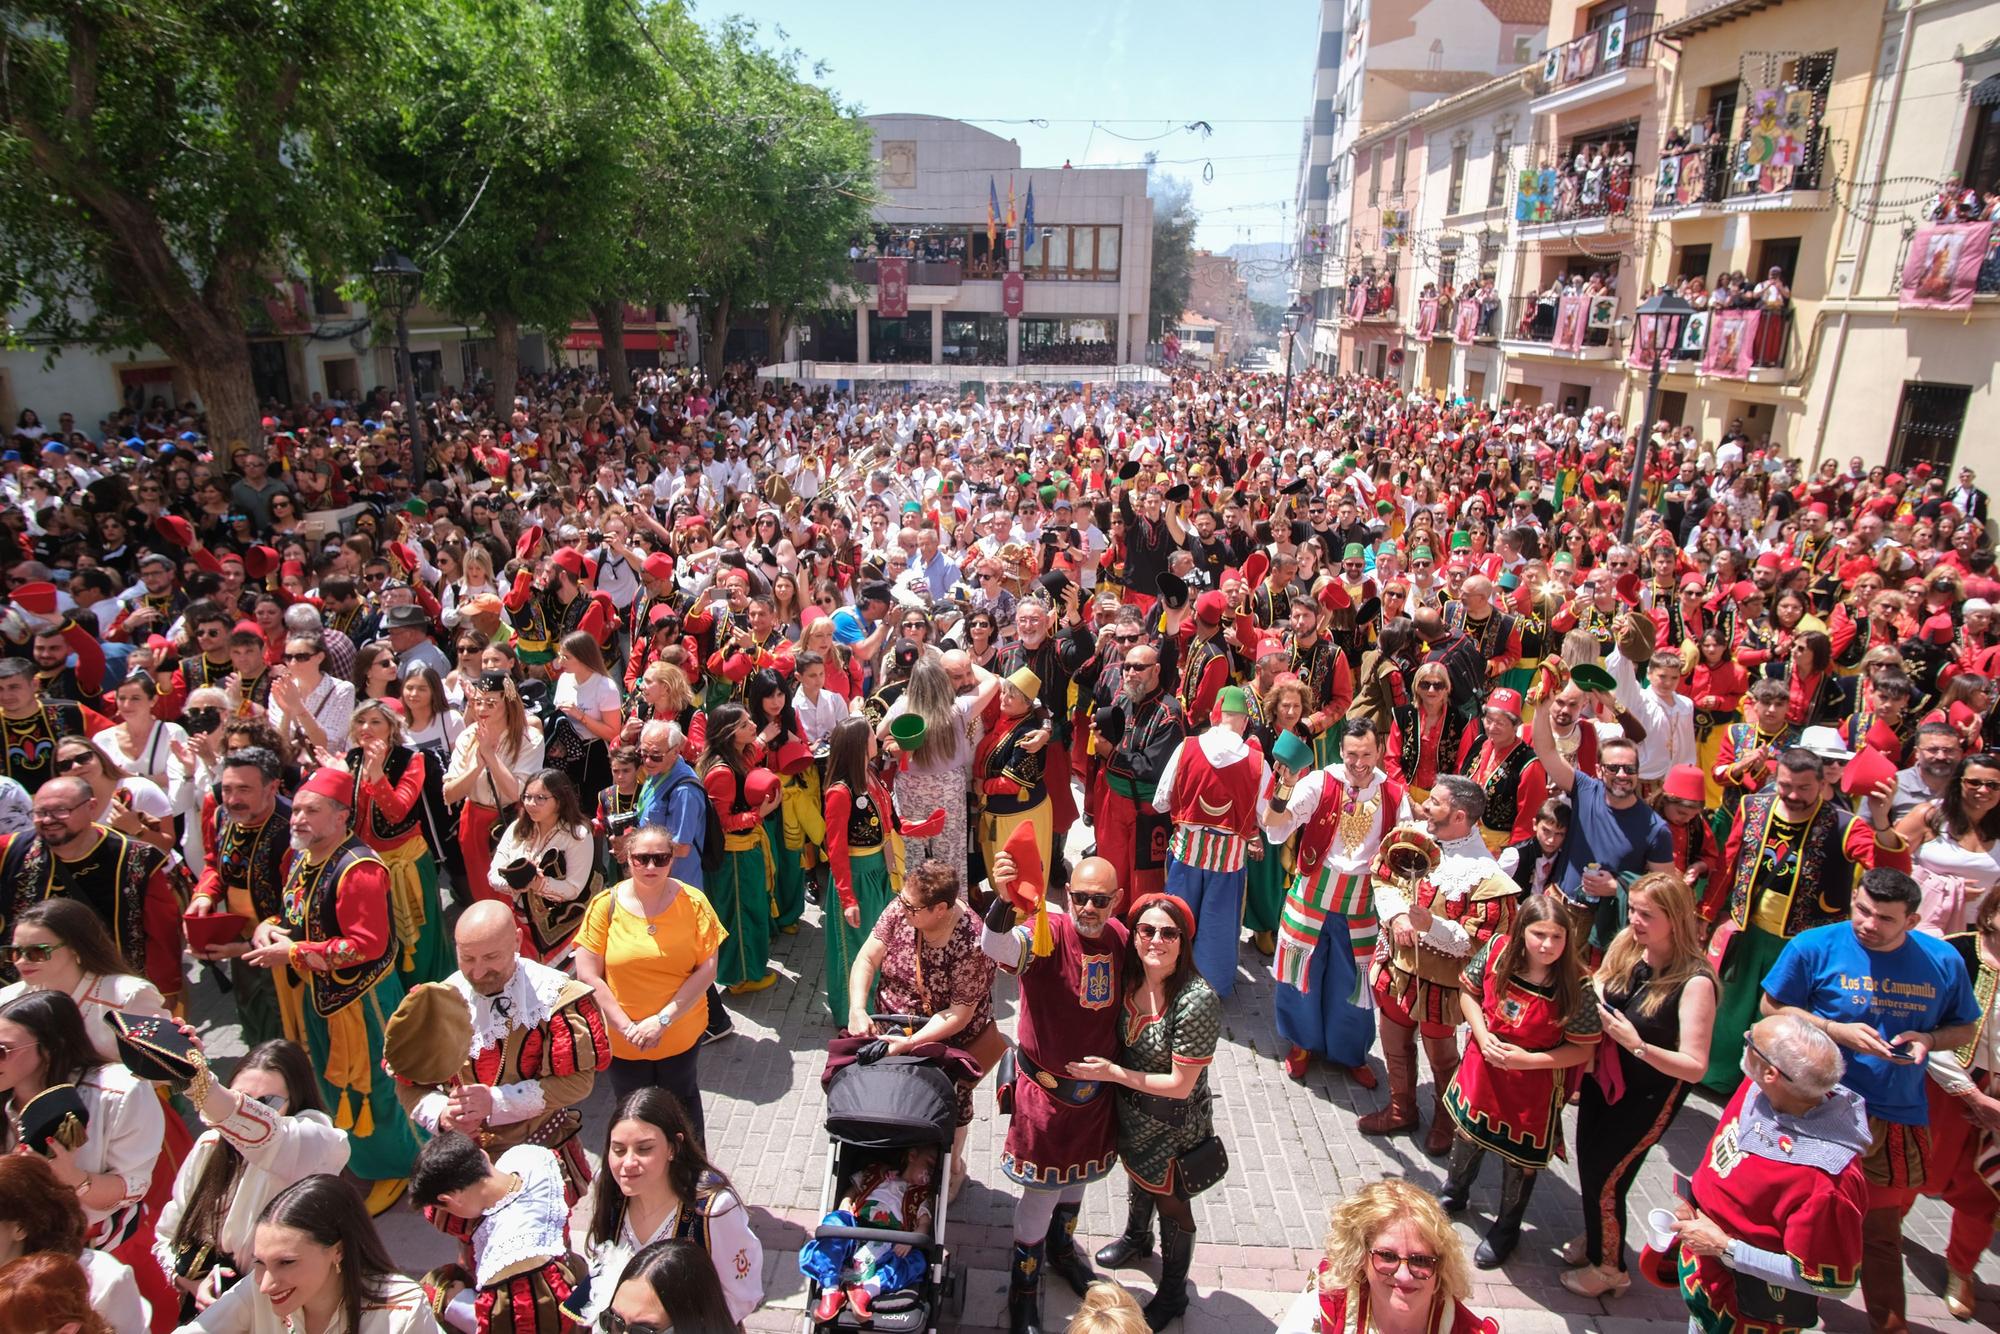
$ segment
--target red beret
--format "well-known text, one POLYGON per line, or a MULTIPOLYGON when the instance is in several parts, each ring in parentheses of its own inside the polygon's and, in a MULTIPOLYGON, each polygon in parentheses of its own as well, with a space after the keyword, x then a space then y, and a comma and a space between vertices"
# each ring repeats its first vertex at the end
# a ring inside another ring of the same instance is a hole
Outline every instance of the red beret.
POLYGON ((156 517, 153 525, 157 533, 168 542, 183 549, 192 548, 194 541, 194 530, 187 519, 174 514, 163 514, 156 517))
POLYGON ((44 581, 37 581, 19 585, 13 590, 12 597, 14 604, 26 612, 37 616, 48 617, 57 614, 57 590, 55 584, 44 581))
POLYGON ((516 545, 516 560, 527 560, 532 554, 543 535, 543 529, 538 525, 531 525, 521 533, 516 545))

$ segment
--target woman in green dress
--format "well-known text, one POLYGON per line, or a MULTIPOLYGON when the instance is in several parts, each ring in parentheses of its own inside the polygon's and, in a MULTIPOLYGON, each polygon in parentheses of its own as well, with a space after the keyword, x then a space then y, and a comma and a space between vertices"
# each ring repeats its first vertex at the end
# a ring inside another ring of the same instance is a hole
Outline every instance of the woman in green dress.
POLYGON ((1073 1078, 1105 1081, 1118 1086, 1118 1151, 1129 1178, 1129 1215, 1124 1234, 1095 1255, 1099 1265, 1118 1268, 1151 1251, 1151 1215, 1159 1213, 1162 1257, 1160 1284, 1144 1311, 1150 1330, 1161 1330, 1189 1306, 1186 1283, 1195 1239, 1194 1218, 1181 1159, 1213 1136, 1213 1118, 1207 1074, 1221 1031, 1221 1002, 1192 966, 1193 918, 1183 901, 1166 893, 1143 896, 1134 906, 1125 975, 1120 1051, 1116 1063, 1098 1056, 1070 1063, 1067 1072, 1073 1078))
MULTIPOLYGON (((778 754, 791 744, 803 755, 810 752, 783 676, 771 668, 759 668, 745 681, 745 703, 770 768, 779 770, 778 754)), ((772 851, 775 873, 773 896, 776 928, 785 935, 796 934, 806 901, 805 855, 809 844, 795 819, 788 830, 788 808, 782 805, 765 819, 765 832, 772 851)), ((803 774, 796 780, 802 785, 806 780, 803 774)))
POLYGON ((764 821, 776 810, 781 793, 772 774, 752 768, 761 755, 753 722, 741 706, 725 704, 708 711, 706 748, 697 767, 702 784, 717 813, 724 837, 724 861, 716 871, 704 875, 706 894, 728 935, 718 956, 717 982, 735 995, 762 990, 774 984, 778 975, 768 967, 773 915, 774 860, 764 821), (767 781, 753 783, 753 773, 767 781))

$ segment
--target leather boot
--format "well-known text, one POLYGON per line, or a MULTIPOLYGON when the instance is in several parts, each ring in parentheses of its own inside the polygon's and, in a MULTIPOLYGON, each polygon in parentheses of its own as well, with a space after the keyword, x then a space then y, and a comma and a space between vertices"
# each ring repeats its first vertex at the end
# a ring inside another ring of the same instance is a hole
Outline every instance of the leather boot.
POLYGON ((1432 1073, 1434 1088, 1432 1121, 1423 1144, 1425 1152, 1432 1157, 1441 1157, 1449 1153, 1455 1137, 1453 1121, 1446 1107, 1445 1094, 1455 1075, 1460 1059, 1455 1036, 1449 1036, 1438 1038, 1424 1038, 1423 1043, 1425 1056, 1432 1073))
POLYGON ((1505 1263, 1517 1245, 1526 1210, 1539 1173, 1521 1169, 1511 1163, 1504 1167, 1501 1209, 1475 1253, 1475 1265, 1482 1269, 1494 1269, 1505 1263))
POLYGON ((1017 1241, 1014 1245, 1008 1295, 1009 1334, 1044 1334, 1040 1324, 1042 1279, 1045 1248, 1044 1243, 1024 1244, 1017 1241))
POLYGON ((1415 1129, 1418 1124, 1415 1096, 1416 1064, 1416 1029, 1396 1023, 1384 1013, 1379 1022, 1384 1062, 1388 1073, 1389 1101, 1383 1109, 1359 1118, 1357 1128, 1363 1135, 1384 1136, 1415 1129))
POLYGON ((1902 1232, 1903 1211, 1893 1206, 1867 1210, 1863 1218, 1860 1287, 1871 1330, 1878 1334, 1901 1334, 1909 1328, 1907 1321, 1902 1232))
POLYGON ((1097 1252, 1094 1257, 1097 1264, 1110 1269, 1125 1268, 1135 1260, 1153 1254, 1152 1225, 1156 1207, 1153 1195, 1134 1184, 1128 1183, 1128 1219, 1124 1232, 1097 1252))
POLYGON ((1162 1263, 1160 1281, 1154 1297, 1145 1304, 1143 1311, 1149 1330, 1159 1331, 1186 1311, 1189 1305, 1187 1282, 1196 1235, 1192 1230, 1183 1231, 1164 1215, 1160 1220, 1162 1263))
POLYGON ((1080 1212, 1080 1203, 1060 1203, 1054 1210, 1045 1246, 1047 1268, 1065 1280, 1078 1297, 1083 1296, 1097 1277, 1075 1243, 1074 1234, 1080 1212))
POLYGON ((1477 1176, 1485 1151, 1464 1138, 1456 1138, 1451 1147, 1450 1168, 1445 1186, 1438 1196, 1439 1203, 1447 1213, 1460 1213, 1467 1207, 1471 1187, 1477 1176))

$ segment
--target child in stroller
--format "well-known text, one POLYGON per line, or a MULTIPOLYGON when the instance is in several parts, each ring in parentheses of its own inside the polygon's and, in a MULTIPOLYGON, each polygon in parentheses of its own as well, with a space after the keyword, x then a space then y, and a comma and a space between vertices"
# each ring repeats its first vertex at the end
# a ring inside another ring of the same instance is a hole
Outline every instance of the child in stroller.
MULTIPOLYGON (((847 1238, 809 1240, 802 1249, 799 1262, 802 1273, 817 1281, 823 1293, 813 1312, 816 1321, 833 1321, 844 1303, 851 1305, 857 1318, 868 1319, 872 1302, 882 1294, 916 1286, 926 1273, 929 1264, 923 1252, 901 1244, 890 1245, 847 1238)), ((906 1150, 900 1167, 888 1162, 873 1163, 854 1172, 838 1209, 823 1217, 822 1224, 923 1233, 932 1231, 939 1152, 935 1145, 919 1144, 906 1150)))

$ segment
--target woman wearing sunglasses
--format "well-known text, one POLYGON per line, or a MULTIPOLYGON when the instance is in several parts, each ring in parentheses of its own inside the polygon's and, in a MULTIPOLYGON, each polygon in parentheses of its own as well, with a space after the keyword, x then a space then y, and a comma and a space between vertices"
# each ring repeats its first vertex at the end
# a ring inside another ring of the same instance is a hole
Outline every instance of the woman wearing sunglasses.
POLYGON ((16 917, 8 945, 0 953, 18 972, 19 980, 0 990, 0 1005, 28 992, 45 991, 66 993, 76 1003, 92 1046, 103 1061, 119 1060, 111 1028, 104 1018, 115 1010, 152 1016, 169 1013, 160 992, 153 983, 132 973, 98 914, 85 903, 67 899, 46 899, 27 908, 16 917))
POLYGON ((601 1314, 596 1328, 604 1334, 670 1334, 674 1331, 725 1331, 740 1327, 730 1320, 722 1287, 700 1246, 690 1241, 670 1239, 655 1243, 631 1257, 608 1310, 601 1314))
POLYGON ((1499 1324, 1476 1315, 1465 1306, 1472 1278, 1460 1239, 1437 1202, 1423 1189, 1399 1178, 1375 1182, 1344 1198, 1331 1212, 1322 1261, 1307 1288, 1279 1326, 1279 1334, 1364 1334, 1494 1334, 1499 1324))
POLYGON ((93 795, 91 821, 168 852, 174 847, 172 803, 163 788, 147 778, 128 776, 96 742, 73 736, 59 740, 56 750, 56 775, 79 778, 88 784, 93 795))

